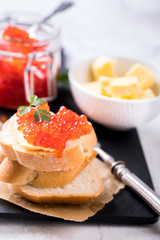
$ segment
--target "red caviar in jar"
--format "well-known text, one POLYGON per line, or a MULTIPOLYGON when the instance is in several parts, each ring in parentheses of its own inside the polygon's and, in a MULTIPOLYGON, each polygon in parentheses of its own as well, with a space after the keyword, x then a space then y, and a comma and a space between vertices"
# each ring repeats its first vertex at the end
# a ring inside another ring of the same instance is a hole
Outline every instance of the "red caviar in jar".
MULTIPOLYGON (((40 52, 46 51, 47 45, 41 43, 36 39, 30 38, 29 34, 24 30, 14 26, 8 26, 4 31, 2 35, 2 39, 0 39, 0 49, 8 53, 9 51, 10 56, 0 55, 0 106, 5 107, 12 108, 16 108, 20 105, 26 105, 27 103, 25 94, 24 83, 24 72, 27 65, 29 59, 28 55, 33 52, 40 52), (20 53, 22 57, 15 57, 13 53, 20 53)), ((40 57, 36 60, 32 61, 32 65, 34 68, 33 72, 34 80, 34 87, 35 91, 34 93, 40 97, 47 97, 48 95, 47 85, 48 71, 46 65, 51 63, 52 59, 48 56, 40 57)))
MULTIPOLYGON (((37 124, 35 121, 33 115, 36 109, 32 108, 30 112, 20 116, 18 111, 17 114, 18 130, 22 131, 24 137, 28 143, 33 145, 46 148, 55 149, 56 156, 59 158, 62 156, 62 153, 66 146, 66 142, 69 140, 74 140, 80 138, 82 135, 89 134, 93 128, 91 124, 87 122, 87 117, 84 115, 79 115, 63 106, 59 110, 56 114, 49 115, 50 119, 50 123, 43 122, 41 118, 37 124)), ((47 111, 50 109, 46 103, 36 107, 37 108, 42 109, 47 111)))

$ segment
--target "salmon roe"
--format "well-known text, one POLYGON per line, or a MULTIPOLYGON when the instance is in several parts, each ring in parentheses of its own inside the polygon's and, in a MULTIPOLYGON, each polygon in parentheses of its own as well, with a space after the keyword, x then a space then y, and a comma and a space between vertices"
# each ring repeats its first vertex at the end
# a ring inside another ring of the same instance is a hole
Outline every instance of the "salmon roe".
POLYGON ((15 39, 24 40, 28 42, 39 42, 35 39, 33 38, 30 38, 29 34, 24 30, 14 26, 9 26, 4 30, 3 34, 3 38, 6 39, 11 39, 9 38, 15 39))
MULTIPOLYGON (((56 114, 46 115, 50 117, 50 123, 46 122, 43 122, 41 118, 37 124, 35 121, 33 115, 36 109, 32 107, 30 112, 20 116, 18 110, 17 114, 18 130, 22 131, 24 137, 28 143, 33 145, 46 148, 55 149, 56 158, 60 158, 62 155, 62 153, 66 146, 66 142, 69 140, 74 140, 80 138, 82 135, 89 134, 93 128, 91 124, 89 124, 85 115, 79 115, 63 106, 62 106, 56 114)), ((49 107, 47 103, 45 103, 35 108, 37 108, 43 110, 49 111, 49 107)))

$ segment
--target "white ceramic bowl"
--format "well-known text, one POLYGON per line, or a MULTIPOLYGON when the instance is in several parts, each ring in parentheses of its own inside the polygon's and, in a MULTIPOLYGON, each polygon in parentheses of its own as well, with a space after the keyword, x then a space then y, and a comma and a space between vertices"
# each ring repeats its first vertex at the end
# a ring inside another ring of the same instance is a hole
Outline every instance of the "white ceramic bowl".
MULTIPOLYGON (((69 77, 71 88, 72 93, 76 103, 83 113, 87 115, 90 119, 95 121, 108 127, 119 129, 127 129, 140 126, 152 120, 159 115, 160 111, 160 95, 153 99, 137 100, 123 100, 119 99, 111 98, 104 96, 98 95, 85 89, 81 84, 90 81, 91 78, 90 73, 90 63, 94 60, 89 60, 80 63, 73 67, 69 71, 69 77)), ((128 59, 120 58, 115 58, 119 60, 118 61, 116 69, 117 74, 121 75, 125 73, 134 63, 140 62, 148 68, 154 74, 157 84, 155 90, 159 95, 160 83, 160 68, 154 66, 150 64, 137 60, 128 59)))

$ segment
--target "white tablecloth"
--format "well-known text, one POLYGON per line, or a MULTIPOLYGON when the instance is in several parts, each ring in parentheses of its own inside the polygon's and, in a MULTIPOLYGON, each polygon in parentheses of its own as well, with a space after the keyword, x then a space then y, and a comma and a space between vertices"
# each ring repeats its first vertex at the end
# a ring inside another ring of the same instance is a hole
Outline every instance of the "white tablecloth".
MULTIPOLYGON (((81 60, 101 55, 112 56, 134 57, 138 59, 147 60, 155 64, 160 64, 160 0, 120 0, 77 0, 75 6, 67 12, 59 15, 53 20, 62 27, 62 43, 65 49, 67 56, 67 60, 68 66, 81 60)), ((160 239, 160 221, 154 225, 136 226, 101 225, 75 224, 68 223, 58 224, 51 222, 16 220, 1 219, 0 220, 0 239, 6 240, 15 239, 37 239, 41 240, 46 239, 68 239, 72 240, 79 239, 104 239, 135 240, 156 240, 160 239)), ((138 130, 148 166, 151 174, 156 191, 160 194, 160 115, 158 118, 144 126, 138 130)), ((37 12, 44 15, 51 11, 54 6, 61 1, 57 0, 54 1, 50 0, 29 0, 25 1, 19 0, 0 0, 0 11, 11 11, 15 10, 37 12)), ((156 110, 160 112, 160 108, 156 110)))

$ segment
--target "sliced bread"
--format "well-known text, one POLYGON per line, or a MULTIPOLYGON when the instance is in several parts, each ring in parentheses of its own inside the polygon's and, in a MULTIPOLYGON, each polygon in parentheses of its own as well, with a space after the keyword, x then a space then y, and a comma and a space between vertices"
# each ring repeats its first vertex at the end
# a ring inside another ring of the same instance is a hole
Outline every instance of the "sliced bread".
POLYGON ((30 201, 38 203, 53 203, 74 204, 81 204, 89 201, 95 198, 100 195, 103 191, 103 183, 95 171, 92 167, 93 166, 88 165, 83 171, 82 170, 78 176, 71 182, 67 184, 60 187, 54 188, 36 188, 29 184, 21 186, 13 185, 14 190, 20 195, 24 198, 30 201))

